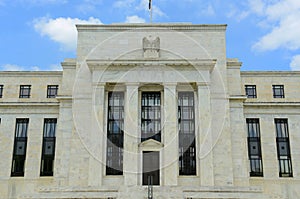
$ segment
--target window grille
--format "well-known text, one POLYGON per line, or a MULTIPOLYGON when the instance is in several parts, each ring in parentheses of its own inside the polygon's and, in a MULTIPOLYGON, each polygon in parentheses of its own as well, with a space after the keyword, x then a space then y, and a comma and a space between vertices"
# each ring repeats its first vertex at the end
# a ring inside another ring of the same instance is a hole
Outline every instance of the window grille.
POLYGON ((161 140, 161 96, 160 92, 143 92, 142 94, 141 115, 141 141, 146 141, 144 140, 152 139, 156 140, 160 142, 161 140))
POLYGON ((256 89, 256 85, 245 85, 245 91, 247 98, 257 98, 256 89))
POLYGON ((31 86, 32 85, 21 85, 20 88, 19 98, 30 98, 31 86))
POLYGON ((282 85, 273 85, 273 97, 276 98, 283 98, 285 97, 284 92, 284 86, 282 85))
POLYGON ((247 119, 246 120, 247 124, 248 136, 248 153, 250 164, 250 176, 263 176, 263 166, 262 162, 261 145, 260 136, 259 119, 249 118, 247 119))
POLYGON ((48 85, 47 88, 47 98, 55 98, 57 95, 58 89, 58 85, 48 85))
POLYGON ((279 164, 279 176, 282 177, 293 177, 292 166, 290 149, 289 136, 288 127, 288 123, 287 119, 275 119, 276 133, 277 152, 279 164))
POLYGON ((194 108, 194 92, 178 92, 178 116, 179 138, 179 175, 196 175, 196 153, 195 146, 196 148, 195 139, 195 120, 194 115, 195 117, 194 108))
POLYGON ((46 119, 45 118, 44 123, 43 140, 42 151, 41 168, 40 175, 43 176, 53 176, 54 161, 55 153, 56 130, 56 127, 57 119, 46 119))
POLYGON ((24 169, 26 156, 27 140, 27 134, 29 119, 27 118, 23 119, 17 119, 16 122, 15 134, 14 145, 13 156, 12 161, 12 165, 11 176, 24 176, 24 169))
POLYGON ((124 127, 124 92, 108 92, 108 113, 107 134, 107 138, 106 173, 108 175, 123 175, 123 151, 124 131, 123 133, 124 127))

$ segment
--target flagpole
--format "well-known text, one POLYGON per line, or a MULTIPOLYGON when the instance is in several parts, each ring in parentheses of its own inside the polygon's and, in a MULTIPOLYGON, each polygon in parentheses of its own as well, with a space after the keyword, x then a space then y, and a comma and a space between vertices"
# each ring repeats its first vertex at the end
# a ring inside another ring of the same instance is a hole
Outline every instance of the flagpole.
POLYGON ((152 0, 149 0, 149 11, 150 19, 150 23, 152 23, 152 0))
POLYGON ((151 6, 150 15, 150 23, 152 23, 152 8, 151 6))

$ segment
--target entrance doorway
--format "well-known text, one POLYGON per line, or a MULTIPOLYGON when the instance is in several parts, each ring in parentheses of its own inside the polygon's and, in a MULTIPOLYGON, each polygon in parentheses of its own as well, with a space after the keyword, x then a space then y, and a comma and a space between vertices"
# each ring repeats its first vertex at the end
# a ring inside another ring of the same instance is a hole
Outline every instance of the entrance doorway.
POLYGON ((155 185, 159 185, 160 183, 160 178, 159 159, 159 152, 157 151, 144 151, 143 154, 143 185, 148 185, 150 184, 155 185))

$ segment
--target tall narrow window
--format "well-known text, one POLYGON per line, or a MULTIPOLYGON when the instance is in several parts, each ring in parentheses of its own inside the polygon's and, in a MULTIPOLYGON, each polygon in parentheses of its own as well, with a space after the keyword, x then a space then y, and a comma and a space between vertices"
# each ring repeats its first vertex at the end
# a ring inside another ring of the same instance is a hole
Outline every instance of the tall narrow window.
POLYGON ((257 98, 256 89, 256 85, 245 85, 245 91, 247 98, 257 98))
POLYGON ((29 120, 28 118, 24 119, 17 119, 16 122, 15 134, 14 145, 13 156, 12 161, 12 165, 11 176, 24 176, 24 169, 26 156, 27 140, 27 132, 29 120))
POLYGON ((107 136, 107 147, 106 170, 106 175, 123 175, 123 148, 124 134, 123 130, 124 130, 124 92, 108 92, 108 113, 107 136))
POLYGON ((273 97, 276 98, 283 98, 285 97, 284 92, 284 86, 282 85, 273 85, 273 97))
POLYGON ((194 101, 194 92, 178 92, 178 116, 179 138, 179 175, 196 175, 196 157, 195 134, 194 101))
POLYGON ((55 153, 56 130, 56 127, 57 119, 45 119, 44 121, 43 140, 42 150, 41 167, 40 175, 43 176, 53 176, 54 161, 55 153))
POLYGON ((2 98, 3 94, 3 85, 0 85, 0 98, 2 98))
POLYGON ((156 140, 160 142, 161 140, 161 96, 160 92, 143 92, 142 94, 141 121, 141 141, 144 141, 148 139, 152 139, 156 140))
POLYGON ((254 119, 250 118, 252 119, 246 119, 247 124, 248 136, 248 154, 250 162, 250 176, 263 176, 263 167, 262 160, 261 147, 260 134, 259 119, 254 119))
POLYGON ((21 85, 20 88, 19 98, 30 98, 31 85, 21 85))
POLYGON ((287 119, 275 119, 276 131, 276 135, 277 135, 276 139, 277 147, 277 152, 279 164, 279 176, 282 177, 291 177, 293 176, 292 167, 291 156, 290 151, 289 136, 288 127, 288 123, 287 119))
POLYGON ((58 85, 48 85, 47 88, 47 98, 55 98, 57 94, 58 90, 58 85))

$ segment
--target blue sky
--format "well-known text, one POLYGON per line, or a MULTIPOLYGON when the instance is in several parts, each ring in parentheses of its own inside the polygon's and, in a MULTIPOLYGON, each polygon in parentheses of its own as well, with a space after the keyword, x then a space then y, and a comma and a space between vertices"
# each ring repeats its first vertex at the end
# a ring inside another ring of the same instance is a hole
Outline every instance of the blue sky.
MULTIPOLYGON (((0 23, 1 27, 0 36, 0 70, 60 70, 60 63, 66 58, 76 58, 76 30, 74 24, 91 23, 107 24, 124 22, 135 23, 149 23, 148 0, 62 0, 0 0, 0 23)), ((300 70, 300 0, 294 0, 216 0, 153 0, 153 23, 174 22, 191 22, 195 24, 227 24, 227 58, 237 58, 243 62, 242 70, 300 70)))

